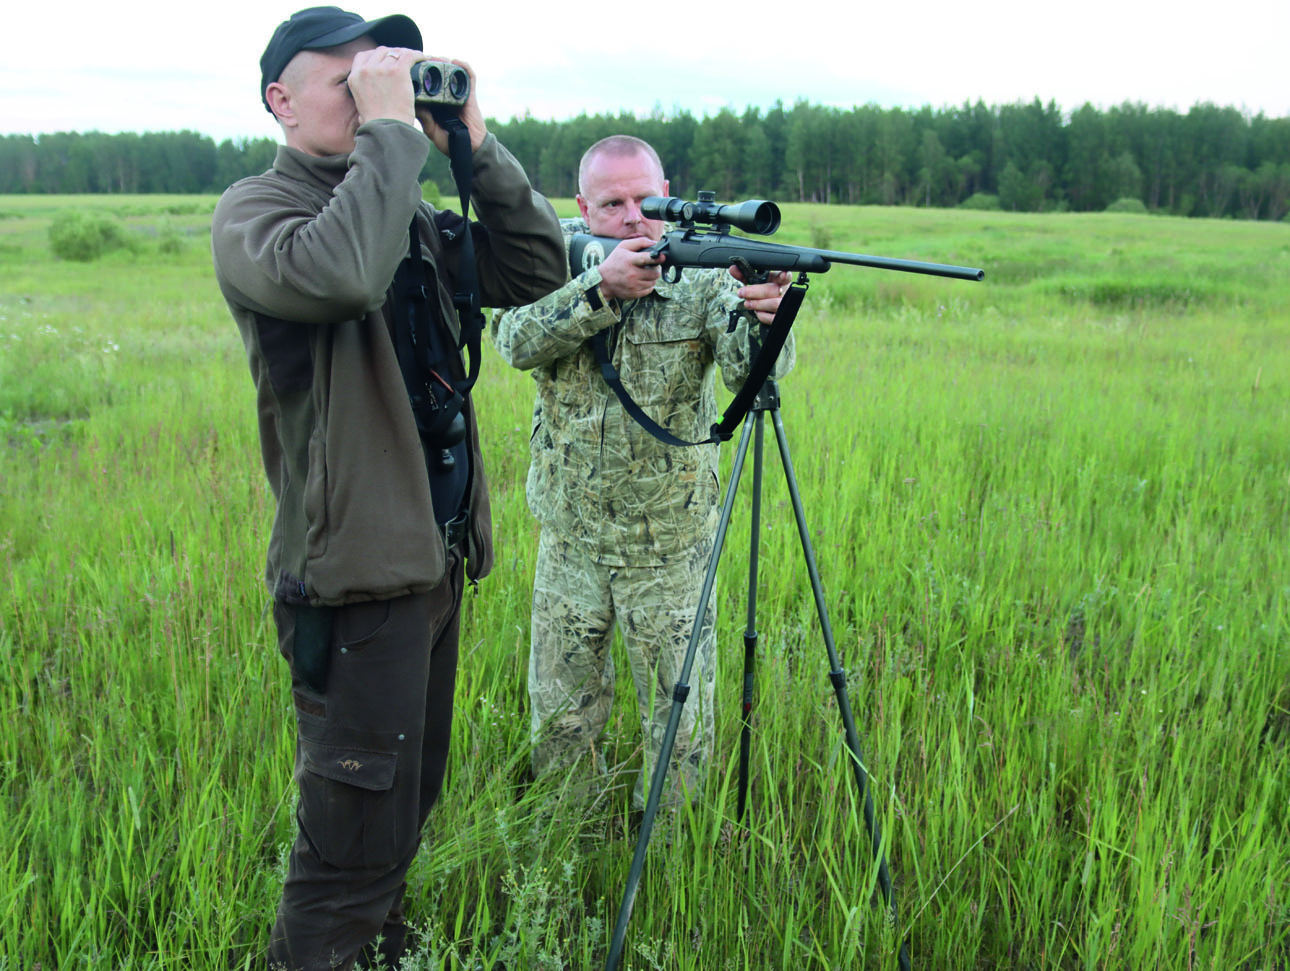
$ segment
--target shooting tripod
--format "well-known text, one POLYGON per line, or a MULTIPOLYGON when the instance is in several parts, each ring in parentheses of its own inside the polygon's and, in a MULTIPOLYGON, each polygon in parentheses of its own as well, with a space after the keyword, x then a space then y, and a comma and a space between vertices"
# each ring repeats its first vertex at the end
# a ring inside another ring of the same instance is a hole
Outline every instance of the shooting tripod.
MULTIPOLYGON (((741 733, 738 817, 743 820, 747 793, 756 646, 756 596, 763 468, 764 416, 770 414, 793 507, 797 527, 830 665, 829 679, 833 685, 843 723, 852 766, 863 804, 863 812, 874 858, 878 864, 878 880, 884 904, 896 922, 896 907, 888 870, 846 686, 846 676, 837 653, 804 512, 779 411, 779 393, 774 379, 765 380, 746 415, 695 617, 700 619, 707 609, 750 439, 755 441, 754 450, 747 621, 744 637, 743 724, 741 733)), ((648 798, 625 891, 606 964, 606 971, 617 969, 674 743, 682 709, 689 691, 688 681, 702 630, 696 620, 673 696, 673 706, 653 774, 648 798)), ((909 971, 908 941, 902 941, 898 958, 900 971, 909 971)))

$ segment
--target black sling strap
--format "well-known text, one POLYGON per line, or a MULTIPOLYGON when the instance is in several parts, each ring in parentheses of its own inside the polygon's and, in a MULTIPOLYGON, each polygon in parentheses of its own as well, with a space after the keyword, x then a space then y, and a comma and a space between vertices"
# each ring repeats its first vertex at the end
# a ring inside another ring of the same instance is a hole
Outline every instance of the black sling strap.
POLYGON ((455 420, 478 376, 483 325, 475 252, 469 217, 469 204, 472 180, 472 153, 468 130, 457 116, 435 117, 448 134, 450 169, 459 188, 463 225, 453 304, 459 319, 458 351, 467 350, 469 361, 464 381, 434 370, 438 362, 432 348, 431 328, 437 316, 432 302, 436 298, 426 278, 415 214, 409 229, 409 256, 396 272, 394 284, 396 351, 405 386, 421 437, 436 441, 455 420))
POLYGON ((748 376, 723 414, 721 421, 713 425, 709 438, 694 442, 684 440, 672 434, 647 415, 624 388, 619 374, 611 360, 609 337, 619 329, 621 324, 602 330, 593 336, 593 344, 602 376, 629 415, 653 436, 668 445, 683 447, 717 443, 729 440, 753 405, 757 395, 772 372, 804 298, 807 287, 802 280, 792 283, 781 301, 775 316, 757 350, 748 376))

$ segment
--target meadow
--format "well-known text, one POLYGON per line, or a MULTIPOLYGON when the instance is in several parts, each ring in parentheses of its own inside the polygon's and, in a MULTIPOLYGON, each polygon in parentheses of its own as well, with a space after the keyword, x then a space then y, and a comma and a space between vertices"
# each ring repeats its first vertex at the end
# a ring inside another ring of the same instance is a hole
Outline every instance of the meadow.
MULTIPOLYGON (((702 801, 656 827, 628 931, 624 969, 892 969, 904 934, 915 969, 1283 969, 1290 959, 1290 225, 1108 214, 1046 214, 786 205, 778 242, 984 267, 982 284, 839 266, 814 278, 796 328, 799 365, 781 385, 781 409, 895 886, 898 925, 884 911, 787 492, 768 438, 757 599, 759 646, 747 825, 734 818, 750 532, 747 472, 737 495, 719 581, 718 753, 702 801)), ((245 353, 214 283, 209 257, 210 197, 6 197, 0 198, 0 970, 258 968, 293 831, 291 700, 260 573, 273 507, 261 467, 245 353), (110 215, 132 243, 85 264, 50 255, 50 222, 67 207, 110 215)), ((604 746, 613 774, 590 794, 573 778, 529 784, 526 678, 530 584, 537 534, 523 496, 533 385, 488 351, 479 388, 498 542, 496 571, 466 596, 451 775, 409 882, 419 944, 406 969, 590 969, 603 966, 636 840, 628 797, 639 768, 639 729, 630 703, 619 703, 604 746)))

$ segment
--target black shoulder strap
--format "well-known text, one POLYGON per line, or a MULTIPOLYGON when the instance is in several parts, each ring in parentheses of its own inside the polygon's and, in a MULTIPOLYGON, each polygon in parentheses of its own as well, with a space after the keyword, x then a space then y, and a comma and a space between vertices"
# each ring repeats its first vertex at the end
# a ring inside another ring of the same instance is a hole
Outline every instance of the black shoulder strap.
POLYGON ((464 396, 450 393, 455 389, 446 386, 443 405, 429 383, 437 379, 447 385, 434 369, 438 363, 435 358, 430 330, 437 316, 430 301, 436 297, 428 287, 423 264, 415 215, 409 229, 409 258, 401 264, 394 278, 394 331, 396 355, 418 431, 424 440, 437 440, 447 429, 461 409, 464 396))
POLYGON ((456 279, 457 289, 452 299, 458 314, 460 329, 458 349, 467 351, 469 360, 466 379, 462 382, 455 382, 459 392, 464 395, 470 391, 477 379, 479 370, 481 341, 485 321, 482 313, 473 235, 469 215, 473 167, 469 131, 457 115, 436 114, 436 121, 449 135, 449 161, 452 174, 458 188, 461 212, 464 221, 462 242, 456 279))
POLYGON ((435 119, 449 133, 449 158, 451 170, 459 189, 462 221, 462 237, 453 303, 459 317, 458 351, 466 350, 469 358, 465 380, 447 380, 435 370, 429 329, 436 315, 428 302, 435 299, 425 275, 415 214, 409 228, 409 257, 396 276, 396 289, 403 304, 403 313, 396 315, 396 352, 417 425, 422 436, 432 440, 438 438, 461 412, 465 398, 477 380, 480 361, 480 345, 484 322, 480 307, 477 268, 469 215, 473 167, 469 131, 459 117, 449 114, 435 119), (448 393, 437 395, 426 383, 437 379, 448 393))

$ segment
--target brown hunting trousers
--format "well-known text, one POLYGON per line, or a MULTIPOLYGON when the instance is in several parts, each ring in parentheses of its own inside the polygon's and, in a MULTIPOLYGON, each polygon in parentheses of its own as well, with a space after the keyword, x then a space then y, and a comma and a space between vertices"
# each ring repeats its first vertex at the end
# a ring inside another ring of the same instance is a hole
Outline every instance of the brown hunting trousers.
POLYGON ((298 787, 297 832, 269 946, 270 967, 297 971, 344 970, 375 962, 378 952, 388 968, 403 954, 407 933, 403 907, 406 874, 418 850, 422 828, 444 782, 452 720, 463 575, 460 553, 452 549, 446 581, 429 593, 331 608, 321 623, 300 616, 317 609, 274 603, 280 651, 290 664, 297 734, 294 778, 298 787), (319 692, 316 665, 296 664, 309 637, 326 646, 325 683, 319 692))

